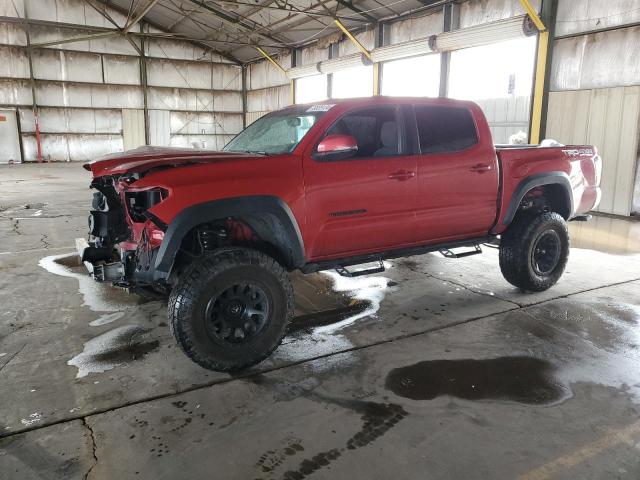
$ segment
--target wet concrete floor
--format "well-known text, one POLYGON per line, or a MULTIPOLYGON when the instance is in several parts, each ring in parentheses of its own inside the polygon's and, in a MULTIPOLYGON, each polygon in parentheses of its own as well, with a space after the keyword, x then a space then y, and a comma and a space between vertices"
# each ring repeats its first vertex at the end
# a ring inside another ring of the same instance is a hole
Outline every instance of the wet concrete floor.
POLYGON ((91 281, 72 256, 74 237, 84 236, 90 196, 87 173, 76 164, 0 166, 0 341, 0 478, 219 478, 223 479, 418 478, 640 478, 640 415, 640 223, 605 217, 571 225, 573 247, 567 271, 556 288, 537 294, 523 294, 502 280, 495 250, 457 261, 431 254, 389 262, 386 273, 348 280, 329 273, 294 275, 296 318, 284 343, 269 360, 237 376, 205 371, 182 356, 168 330, 163 301, 143 299, 91 281))

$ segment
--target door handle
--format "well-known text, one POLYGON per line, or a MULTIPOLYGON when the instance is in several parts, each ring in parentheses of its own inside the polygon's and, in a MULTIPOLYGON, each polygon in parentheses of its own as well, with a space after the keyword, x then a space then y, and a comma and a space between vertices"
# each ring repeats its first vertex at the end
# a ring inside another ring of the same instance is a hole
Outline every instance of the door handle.
POLYGON ((411 171, 404 170, 400 170, 389 174, 388 177, 390 179, 402 181, 415 177, 415 172, 411 171))
POLYGON ((470 172, 471 171, 479 173, 483 173, 491 170, 493 166, 486 164, 477 164, 469 168, 470 172))

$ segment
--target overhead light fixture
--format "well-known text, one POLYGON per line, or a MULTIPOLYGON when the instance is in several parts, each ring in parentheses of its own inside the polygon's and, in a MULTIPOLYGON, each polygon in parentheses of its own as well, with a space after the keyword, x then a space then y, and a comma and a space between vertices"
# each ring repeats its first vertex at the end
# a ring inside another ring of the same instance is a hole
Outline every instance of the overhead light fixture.
POLYGON ((361 66, 373 64, 361 53, 354 54, 334 59, 326 60, 319 63, 320 72, 326 74, 361 66))
POLYGON ((313 64, 296 67, 290 68, 292 69, 287 70, 287 76, 289 79, 293 79, 310 76, 316 75, 321 73, 318 62, 313 64))
POLYGON ((429 45, 428 37, 423 39, 411 41, 393 45, 386 46, 374 49, 371 53, 374 62, 382 62, 423 55, 433 53, 433 51, 429 45))
POLYGON ((443 52, 485 45, 522 37, 534 35, 538 30, 532 27, 531 22, 527 14, 515 17, 443 33, 431 36, 429 40, 429 44, 434 51, 443 52))

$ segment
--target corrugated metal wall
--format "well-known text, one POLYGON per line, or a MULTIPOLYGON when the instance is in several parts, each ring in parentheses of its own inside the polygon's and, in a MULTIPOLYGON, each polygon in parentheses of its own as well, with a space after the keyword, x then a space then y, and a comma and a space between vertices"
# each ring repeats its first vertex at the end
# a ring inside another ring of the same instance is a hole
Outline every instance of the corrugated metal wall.
POLYGON ((510 136, 522 131, 526 134, 528 132, 530 109, 530 96, 511 96, 502 98, 480 100, 476 101, 483 111, 489 124, 492 134, 493 140, 495 144, 508 144, 510 136))
MULTIPOLYGON (((118 36, 33 49, 32 58, 35 83, 35 101, 39 111, 44 160, 84 160, 144 143, 144 123, 140 132, 140 113, 144 108, 144 94, 141 79, 141 59, 137 52, 125 38, 118 36)), ((166 112, 169 117, 167 134, 150 134, 152 144, 184 146, 205 145, 209 148, 219 148, 242 129, 242 68, 188 42, 154 39, 145 41, 147 85, 147 100, 150 118, 153 111, 166 112)), ((36 160, 35 129, 25 29, 21 24, 0 23, 0 107, 18 108, 25 161, 36 160)), ((111 24, 82 0, 14 0, 10 2, 0 2, 0 15, 23 18, 26 11, 30 19, 112 28, 111 24)), ((63 29, 47 26, 30 26, 31 43, 35 43, 85 35, 87 31, 63 29)), ((108 13, 122 26, 127 19, 116 11, 108 9, 108 13)), ((145 30, 157 31, 145 25, 145 30)))
POLYGON ((637 0, 621 0, 613 2, 598 0, 560 0, 556 26, 556 36, 572 35, 555 41, 550 84, 549 112, 547 122, 547 137, 555 138, 563 143, 592 143, 598 148, 604 163, 602 186, 603 195, 599 210, 603 212, 624 215, 640 211, 640 173, 638 169, 639 154, 638 147, 640 104, 640 27, 633 25, 640 20, 640 6, 637 0), (602 29, 610 29, 606 31, 594 32, 602 29))
POLYGON ((603 172, 601 184, 602 198, 598 211, 628 216, 631 212, 635 169, 638 150, 638 137, 640 114, 640 87, 619 87, 603 89, 551 92, 549 100, 549 110, 547 122, 547 136, 566 144, 595 144, 603 160, 603 172))

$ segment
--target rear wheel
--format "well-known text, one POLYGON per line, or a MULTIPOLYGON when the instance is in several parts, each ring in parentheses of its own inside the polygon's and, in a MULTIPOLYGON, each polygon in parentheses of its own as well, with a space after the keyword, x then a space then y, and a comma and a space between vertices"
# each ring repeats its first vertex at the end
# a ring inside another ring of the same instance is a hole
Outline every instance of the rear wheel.
POLYGON ((526 291, 542 291, 551 287, 559 280, 565 269, 569 253, 569 236, 566 221, 556 212, 546 212, 541 214, 523 214, 517 217, 501 238, 499 257, 501 270, 505 279, 514 286, 526 291))
POLYGON ((175 337, 182 349, 191 359, 205 368, 220 371, 230 371, 242 369, 260 362, 272 353, 282 340, 293 313, 293 292, 287 273, 280 264, 270 257, 258 251, 242 248, 232 248, 213 253, 194 263, 187 268, 172 291, 168 311, 170 323, 175 337))

